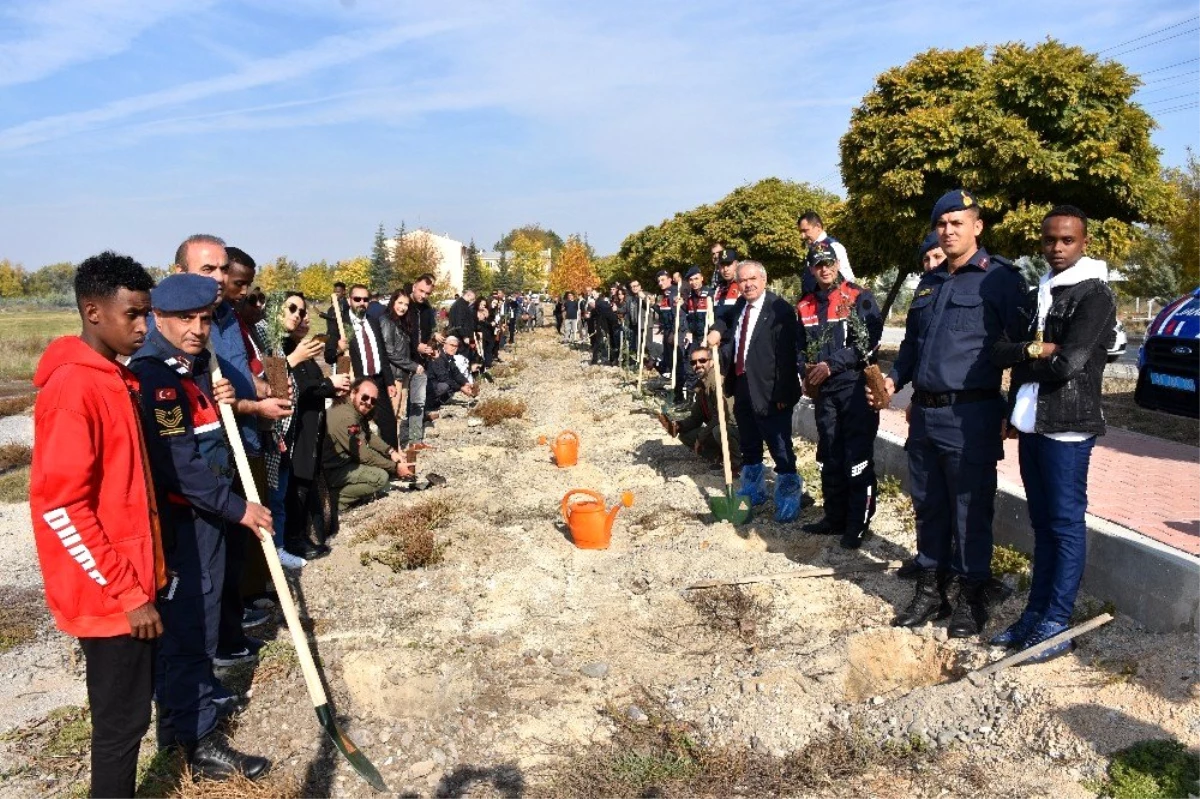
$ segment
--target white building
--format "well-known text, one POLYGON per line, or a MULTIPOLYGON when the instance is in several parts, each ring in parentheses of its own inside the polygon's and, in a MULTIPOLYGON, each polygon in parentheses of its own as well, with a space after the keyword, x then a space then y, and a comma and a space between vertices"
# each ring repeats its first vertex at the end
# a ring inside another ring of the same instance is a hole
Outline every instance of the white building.
MULTIPOLYGON (((437 234, 427 230, 417 229, 406 233, 404 238, 408 241, 418 240, 422 238, 428 241, 441 257, 436 270, 439 280, 446 278, 455 293, 462 293, 465 267, 467 260, 467 246, 447 235, 437 234)), ((388 238, 384 243, 389 255, 394 255, 396 240, 388 238)))

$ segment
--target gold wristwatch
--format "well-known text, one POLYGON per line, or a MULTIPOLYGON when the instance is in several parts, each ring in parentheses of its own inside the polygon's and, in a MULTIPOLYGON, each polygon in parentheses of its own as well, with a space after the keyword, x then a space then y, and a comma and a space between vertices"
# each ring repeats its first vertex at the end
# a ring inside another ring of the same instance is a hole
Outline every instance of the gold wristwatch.
POLYGON ((1043 350, 1043 345, 1040 340, 1031 342, 1026 347, 1026 354, 1029 359, 1036 359, 1041 357, 1043 350))

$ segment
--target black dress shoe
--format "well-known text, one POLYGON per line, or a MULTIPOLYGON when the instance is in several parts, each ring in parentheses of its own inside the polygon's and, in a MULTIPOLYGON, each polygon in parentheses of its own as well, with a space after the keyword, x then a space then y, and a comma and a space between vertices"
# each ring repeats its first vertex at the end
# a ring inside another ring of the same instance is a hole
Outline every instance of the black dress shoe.
POLYGON ((944 618, 951 614, 951 607, 946 597, 944 579, 940 578, 935 571, 923 570, 917 577, 917 584, 913 598, 907 607, 893 619, 892 626, 917 627, 931 620, 944 618))
POLYGON ((817 535, 840 535, 844 532, 835 526, 827 517, 823 517, 818 521, 805 524, 801 528, 804 532, 817 535))
POLYGON ((949 637, 958 638, 966 638, 974 636, 981 632, 988 619, 986 590, 988 581, 966 581, 960 580, 958 594, 947 629, 949 637))
POLYGON ((233 749, 228 740, 223 734, 213 732, 207 735, 196 744, 189 754, 188 760, 193 775, 212 780, 226 780, 240 773, 251 780, 255 780, 268 770, 270 763, 266 758, 245 754, 233 749))
POLYGON ((331 550, 329 547, 323 544, 315 544, 311 542, 306 541, 302 542, 295 542, 285 545, 286 551, 293 555, 304 559, 310 561, 322 558, 330 554, 331 550))
POLYGON ((915 578, 924 570, 917 562, 915 557, 911 559, 904 560, 896 572, 896 576, 902 579, 910 579, 915 578))
POLYGON ((863 530, 856 534, 852 533, 848 530, 843 533, 839 543, 842 548, 852 550, 860 548, 863 542, 870 536, 871 532, 869 527, 864 527, 863 530))

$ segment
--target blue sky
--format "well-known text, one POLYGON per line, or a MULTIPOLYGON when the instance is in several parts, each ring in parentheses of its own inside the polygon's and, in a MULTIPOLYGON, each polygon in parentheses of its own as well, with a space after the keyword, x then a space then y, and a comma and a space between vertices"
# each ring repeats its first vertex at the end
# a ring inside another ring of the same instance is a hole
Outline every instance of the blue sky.
POLYGON ((394 0, 3 0, 0 20, 0 255, 32 268, 113 248, 153 265, 167 264, 179 240, 194 232, 216 233, 265 261, 283 253, 303 263, 367 253, 377 224, 422 226, 488 247, 513 226, 536 221, 561 233, 584 232, 600 253, 614 252, 625 235, 675 212, 717 199, 739 184, 770 176, 813 182, 840 192, 836 148, 853 108, 881 72, 928 48, 1055 38, 1115 57, 1150 82, 1138 97, 1161 124, 1154 137, 1166 165, 1183 164, 1186 147, 1198 148, 1199 39, 1194 1, 1079 0, 995 3, 634 1, 585 2, 404 2, 394 0))

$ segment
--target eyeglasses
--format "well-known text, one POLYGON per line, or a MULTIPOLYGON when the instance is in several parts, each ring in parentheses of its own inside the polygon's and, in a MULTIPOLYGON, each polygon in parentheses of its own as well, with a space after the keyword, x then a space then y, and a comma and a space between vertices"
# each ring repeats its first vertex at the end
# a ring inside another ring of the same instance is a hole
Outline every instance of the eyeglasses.
POLYGON ((707 363, 712 359, 706 358, 699 359, 694 359, 691 361, 692 365, 702 365, 707 363))
POLYGON ((376 397, 368 395, 361 395, 358 401, 362 403, 372 405, 376 404, 376 397))
POLYGON ((369 302, 369 296, 352 296, 350 299, 351 302, 360 303, 365 303, 369 302))
POLYGON ((287 311, 292 314, 298 314, 300 318, 306 318, 308 314, 306 307, 301 307, 290 303, 287 307, 287 311))

